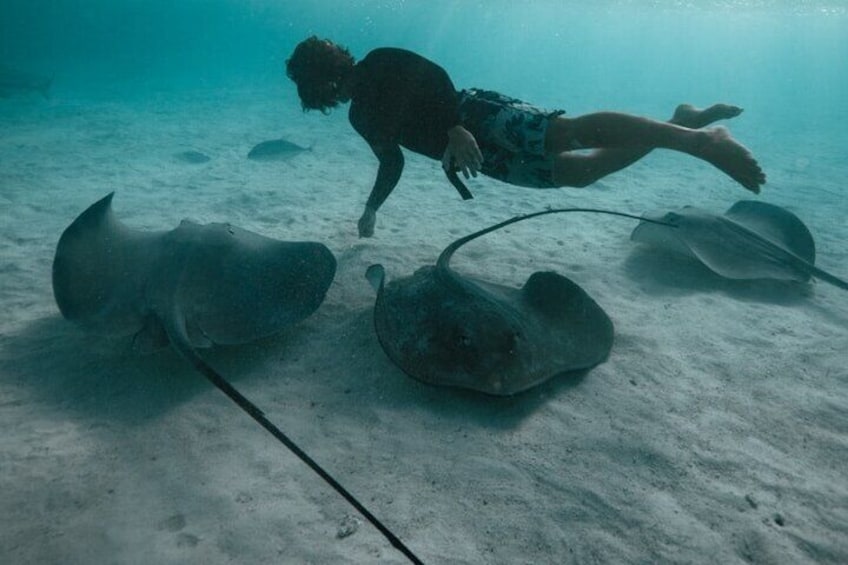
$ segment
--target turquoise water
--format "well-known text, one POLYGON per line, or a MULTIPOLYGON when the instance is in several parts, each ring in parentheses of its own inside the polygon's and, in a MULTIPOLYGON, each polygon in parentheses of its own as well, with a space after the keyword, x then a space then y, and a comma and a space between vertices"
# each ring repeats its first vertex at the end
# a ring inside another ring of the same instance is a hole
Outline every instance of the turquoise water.
MULTIPOLYGON (((224 563, 217 550, 242 562, 272 562, 285 542, 323 563, 352 550, 333 536, 347 506, 212 392, 175 357, 141 358, 95 342, 61 321, 50 294, 49 271, 57 237, 76 213, 110 190, 119 190, 120 214, 141 229, 170 229, 184 216, 242 223, 276 237, 326 238, 347 268, 319 316, 279 341, 215 353, 215 358, 279 422, 425 555, 478 564, 498 545, 504 562, 574 554, 577 562, 697 561, 714 545, 718 561, 732 554, 742 562, 784 555, 834 563, 844 560, 845 358, 844 296, 824 285, 781 303, 753 284, 740 288, 697 272, 680 286, 622 274, 630 246, 626 226, 592 231, 564 225, 555 267, 584 277, 614 316, 621 338, 610 361, 576 383, 542 387, 512 404, 422 387, 393 368, 379 350, 369 324, 373 297, 361 274, 370 261, 389 262, 394 277, 410 273, 475 222, 572 202, 632 210, 697 203, 719 212, 746 194, 711 168, 665 151, 586 191, 543 194, 477 183, 474 208, 462 208, 453 191, 419 161, 410 159, 406 179, 382 212, 377 238, 357 241, 354 227, 374 174, 374 161, 340 116, 301 115, 283 65, 296 44, 313 33, 347 46, 358 59, 379 45, 411 48, 447 68, 457 87, 490 88, 574 115, 608 108, 666 119, 678 103, 730 102, 746 109, 729 127, 758 157, 770 178, 761 198, 801 210, 821 246, 821 265, 845 277, 846 151, 848 136, 848 8, 842 1, 686 1, 350 0, 1 0, 0 63, 53 78, 52 96, 0 100, 0 250, 15 258, 3 267, 0 291, 15 324, 1 330, 5 438, 15 473, 10 479, 0 548, 36 556, 74 555, 68 562, 100 561, 125 546, 128 555, 198 546, 224 563), (281 132, 315 148, 297 166, 261 169, 243 159, 251 145, 281 132), (300 517, 283 495, 300 492, 292 476, 313 488, 315 515, 300 517), (208 167, 174 164, 172 152, 198 148, 213 157, 208 167), (177 510, 189 516, 188 534, 172 546, 160 541, 182 522, 177 510), (324 218, 323 202, 347 199, 344 217, 324 218), (592 247, 611 264, 592 265, 592 247), (790 525, 777 537, 776 514, 790 525), (83 430, 62 440, 70 422, 83 430), (259 519, 242 508, 266 509, 259 519)), ((479 264, 513 253, 520 268, 551 268, 553 253, 531 249, 550 234, 528 228, 479 264)), ((377 534, 363 527, 354 539, 359 556, 398 558, 377 534)), ((512 274, 500 262, 491 278, 512 274)))
POLYGON ((478 85, 502 90, 544 105, 561 106, 580 113, 599 107, 636 108, 665 113, 680 100, 705 101, 727 99, 751 109, 751 120, 791 127, 840 127, 848 115, 841 101, 848 99, 848 18, 844 2, 745 2, 621 1, 585 2, 489 0, 483 1, 267 1, 206 0, 46 1, 5 0, 0 8, 0 59, 56 76, 58 83, 76 83, 75 76, 114 81, 137 79, 185 82, 251 80, 258 76, 282 81, 282 64, 296 43, 311 33, 334 39, 361 57, 374 46, 389 45, 414 49, 444 65, 460 87, 478 85))

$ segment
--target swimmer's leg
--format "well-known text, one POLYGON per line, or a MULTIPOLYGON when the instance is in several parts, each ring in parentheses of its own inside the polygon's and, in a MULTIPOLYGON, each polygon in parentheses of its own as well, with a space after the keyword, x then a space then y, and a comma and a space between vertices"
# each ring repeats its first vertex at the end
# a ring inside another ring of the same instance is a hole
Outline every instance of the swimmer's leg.
POLYGON ((741 108, 725 104, 717 104, 701 110, 689 105, 679 105, 669 122, 663 123, 624 114, 598 113, 572 119, 558 118, 550 125, 546 142, 549 153, 554 153, 553 180, 559 186, 586 186, 639 160, 655 148, 662 147, 683 151, 705 160, 716 166, 750 190, 758 193, 760 184, 765 183, 765 176, 749 152, 732 139, 725 128, 696 131, 719 120, 733 118, 742 112, 741 108), (586 147, 601 147, 587 154, 576 153, 566 150, 558 152, 558 147, 574 147, 575 140, 586 147))

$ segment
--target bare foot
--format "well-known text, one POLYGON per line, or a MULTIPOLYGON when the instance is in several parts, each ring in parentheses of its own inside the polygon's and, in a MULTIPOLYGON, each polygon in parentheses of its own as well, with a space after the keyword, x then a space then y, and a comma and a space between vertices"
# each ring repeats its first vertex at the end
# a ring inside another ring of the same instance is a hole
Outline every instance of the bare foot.
POLYGON ((704 136, 702 144, 694 155, 709 162, 727 174, 747 189, 755 193, 759 193, 761 185, 766 182, 766 177, 757 162, 746 148, 734 140, 726 128, 721 126, 701 131, 704 136))
POLYGON ((681 104, 676 109, 670 123, 693 129, 699 129, 720 120, 734 118, 742 113, 743 109, 737 106, 720 103, 711 106, 705 109, 698 109, 689 104, 681 104))

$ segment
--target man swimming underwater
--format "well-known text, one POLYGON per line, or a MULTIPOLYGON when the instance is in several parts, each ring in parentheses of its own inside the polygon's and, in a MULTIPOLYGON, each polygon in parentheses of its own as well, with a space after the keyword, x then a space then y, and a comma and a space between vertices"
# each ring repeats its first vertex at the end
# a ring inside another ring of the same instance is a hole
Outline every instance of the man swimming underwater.
POLYGON ((408 50, 378 47, 357 63, 346 48, 313 36, 299 43, 287 63, 287 75, 296 83, 303 110, 317 109, 325 113, 342 103, 350 102, 349 119, 356 131, 365 139, 379 160, 378 174, 357 227, 361 238, 373 236, 377 211, 400 180, 405 160, 400 147, 439 160, 448 173, 459 169, 467 179, 480 173, 513 185, 537 188, 584 187, 639 160, 657 147, 683 152, 712 164, 750 191, 758 193, 767 178, 752 155, 722 127, 699 129, 716 121, 737 116, 743 110, 733 105, 717 104, 701 111, 689 105, 680 105, 668 123, 617 112, 596 112, 568 119, 562 111, 548 111, 493 91, 475 89, 457 91, 447 73, 440 66, 408 50))

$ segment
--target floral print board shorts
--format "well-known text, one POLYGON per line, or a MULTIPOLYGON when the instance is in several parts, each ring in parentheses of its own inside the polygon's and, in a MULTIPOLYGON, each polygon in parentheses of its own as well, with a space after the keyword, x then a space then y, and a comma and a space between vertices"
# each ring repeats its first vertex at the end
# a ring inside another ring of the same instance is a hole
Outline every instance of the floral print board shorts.
POLYGON ((482 173, 513 185, 535 188, 556 188, 552 176, 552 160, 544 153, 544 140, 548 124, 551 118, 564 114, 562 110, 550 111, 539 108, 522 101, 496 92, 472 88, 460 92, 459 112, 463 125, 474 135, 483 156, 482 173))

